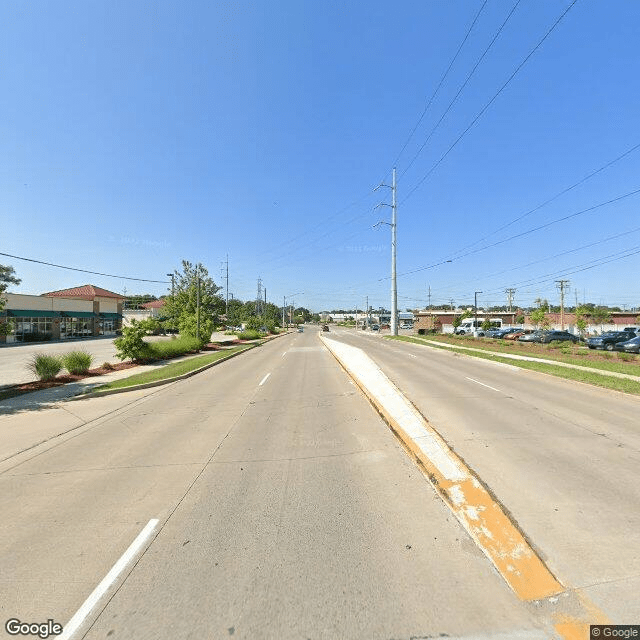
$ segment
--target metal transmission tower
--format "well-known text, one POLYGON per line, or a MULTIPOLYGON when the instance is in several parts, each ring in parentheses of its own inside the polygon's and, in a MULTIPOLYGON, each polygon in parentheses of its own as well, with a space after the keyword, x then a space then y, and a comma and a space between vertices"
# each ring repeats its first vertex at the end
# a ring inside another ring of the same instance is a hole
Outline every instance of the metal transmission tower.
MULTIPOLYGON (((396 169, 394 166, 392 174, 392 185, 380 184, 374 191, 381 187, 386 187, 391 189, 392 195, 392 204, 381 203, 375 207, 388 206, 392 208, 392 222, 390 223, 392 233, 391 250, 391 335, 398 335, 398 320, 397 297, 396 263, 397 239, 397 199, 396 194, 397 190, 396 173, 396 169)), ((382 224, 390 224, 385 222, 378 222, 375 226, 382 224)))
POLYGON ((568 291, 569 287, 569 280, 556 280, 555 283, 560 292, 561 310, 561 329, 564 330, 564 300, 565 290, 568 291))
POLYGON ((513 288, 509 288, 504 291, 507 295, 508 305, 508 312, 511 313, 512 311, 512 304, 514 295, 517 289, 513 288))

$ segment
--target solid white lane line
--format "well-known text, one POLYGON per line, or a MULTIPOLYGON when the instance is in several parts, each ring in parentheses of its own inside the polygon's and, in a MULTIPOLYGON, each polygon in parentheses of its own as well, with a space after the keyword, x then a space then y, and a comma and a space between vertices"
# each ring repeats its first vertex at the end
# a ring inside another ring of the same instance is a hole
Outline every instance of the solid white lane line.
POLYGON ((58 638, 58 640, 69 640, 77 630, 94 607, 122 572, 135 556, 144 546, 154 531, 159 521, 158 519, 152 519, 145 527, 100 583, 85 601, 68 623, 64 627, 63 632, 58 638))
POLYGON ((272 373, 268 373, 262 380, 259 384, 259 386, 262 386, 267 380, 271 374, 272 373))
POLYGON ((469 377, 465 376, 465 378, 473 382, 493 390, 500 393, 504 393, 502 391, 491 386, 481 382, 469 377))

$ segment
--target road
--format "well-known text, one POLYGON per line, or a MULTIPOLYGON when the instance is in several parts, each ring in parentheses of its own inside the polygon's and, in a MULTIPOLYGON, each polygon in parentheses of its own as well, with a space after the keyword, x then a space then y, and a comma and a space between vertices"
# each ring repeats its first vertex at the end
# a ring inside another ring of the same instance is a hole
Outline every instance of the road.
MULTIPOLYGON (((0 462, 0 563, 0 618, 33 622, 51 619, 65 626, 151 520, 159 523, 81 624, 76 638, 351 638, 395 640, 426 637, 524 639, 553 638, 553 603, 520 601, 461 526, 376 412, 312 331, 282 337, 187 380, 150 390, 64 404, 74 417, 73 430, 61 435, 53 428, 48 441, 0 462)), ((417 347, 387 343, 347 331, 330 332, 333 337, 365 347, 511 511, 537 549, 568 589, 581 589, 610 616, 640 617, 638 609, 638 489, 633 480, 638 458, 637 400, 535 376, 417 347)), ((46 424, 48 410, 34 411, 34 422, 46 424)), ((11 429, 11 420, 3 420, 0 429, 11 429)))

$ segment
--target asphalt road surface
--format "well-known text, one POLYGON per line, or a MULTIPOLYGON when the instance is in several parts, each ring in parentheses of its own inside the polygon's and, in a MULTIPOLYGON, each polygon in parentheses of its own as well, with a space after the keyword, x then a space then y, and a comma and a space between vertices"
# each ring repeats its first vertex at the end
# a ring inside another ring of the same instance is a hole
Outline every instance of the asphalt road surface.
MULTIPOLYGON (((454 517, 386 425, 320 341, 316 330, 285 336, 186 380, 156 389, 64 404, 82 426, 0 462, 0 618, 32 622, 52 620, 66 626, 78 611, 83 612, 75 638, 339 638, 399 640, 431 637, 523 639, 553 638, 553 603, 520 601, 454 517), (149 532, 93 606, 82 605, 143 531, 149 532)), ((487 365, 421 348, 383 344, 379 338, 354 337, 353 332, 334 332, 330 335, 365 347, 512 512, 536 548, 568 589, 583 589, 607 615, 640 618, 637 595, 640 585, 637 399, 487 365)), ((47 410, 33 411, 33 421, 47 421, 47 410)), ((12 420, 3 420, 0 429, 11 429, 12 420)))

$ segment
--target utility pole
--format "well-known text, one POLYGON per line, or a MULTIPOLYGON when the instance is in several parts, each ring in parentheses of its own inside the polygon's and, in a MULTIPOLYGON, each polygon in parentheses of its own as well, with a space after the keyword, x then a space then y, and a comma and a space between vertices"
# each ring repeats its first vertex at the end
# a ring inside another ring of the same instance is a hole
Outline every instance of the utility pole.
MULTIPOLYGON (((392 221, 390 225, 392 233, 391 254, 391 334, 397 336, 398 331, 397 287, 396 266, 397 244, 397 199, 396 194, 397 190, 396 169, 394 166, 392 174, 392 185, 380 184, 374 191, 383 186, 391 189, 392 193, 392 204, 380 203, 376 208, 380 206, 390 206, 392 209, 392 221)), ((377 223, 375 226, 383 223, 377 223)), ((385 222, 384 224, 390 224, 385 222)))
POLYGON ((261 278, 258 278, 257 288, 256 305, 256 315, 261 315, 262 297, 262 283, 261 278))
POLYGON ((428 307, 430 311, 431 309, 431 289, 429 284, 428 286, 428 307))
POLYGON ((509 288, 504 291, 507 295, 508 305, 508 312, 511 313, 512 311, 512 305, 513 297, 517 289, 513 288, 509 288))
POLYGON ((366 296, 366 315, 367 321, 366 319, 367 324, 367 328, 370 327, 370 312, 368 300, 368 296, 366 296))
POLYGON ((564 330, 564 299, 565 289, 568 290, 569 280, 556 280, 555 283, 560 292, 561 308, 561 329, 564 330))
POLYGON ((286 300, 286 296, 283 296, 282 318, 282 326, 284 330, 285 324, 285 310, 286 300))
POLYGON ((228 313, 229 293, 229 266, 228 253, 226 256, 226 302, 225 315, 229 314, 228 313))
POLYGON ((477 321, 477 295, 483 291, 476 291, 474 295, 474 314, 475 318, 474 331, 473 333, 475 338, 478 336, 477 321))
POLYGON ((173 311, 174 311, 172 319, 175 325, 175 306, 173 305, 174 301, 174 297, 175 275, 174 273, 167 273, 166 275, 170 277, 171 277, 171 289, 172 307, 173 311))
POLYGON ((197 340, 200 341, 200 274, 199 265, 200 264, 196 265, 197 283, 197 340))

